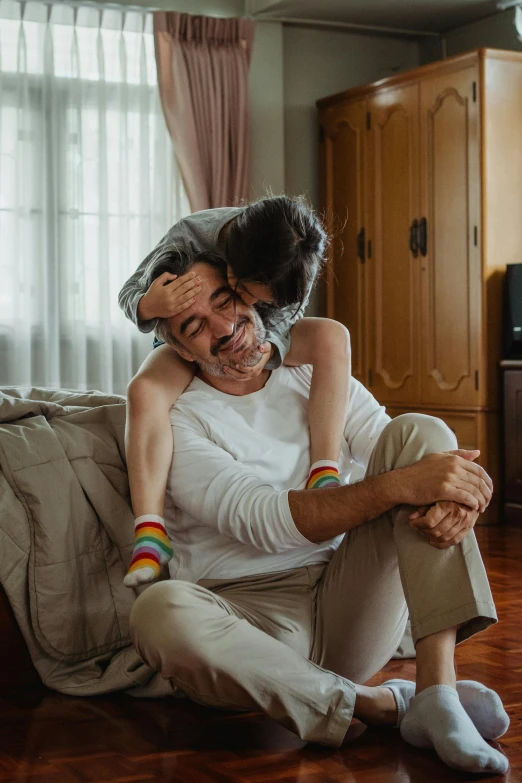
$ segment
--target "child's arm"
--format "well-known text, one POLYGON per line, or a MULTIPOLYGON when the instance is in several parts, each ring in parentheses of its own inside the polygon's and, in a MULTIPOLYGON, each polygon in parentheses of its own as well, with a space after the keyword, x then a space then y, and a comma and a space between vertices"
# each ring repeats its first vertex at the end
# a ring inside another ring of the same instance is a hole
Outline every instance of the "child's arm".
MULTIPOLYGON (((160 434, 168 420, 168 411, 188 385, 194 376, 194 366, 184 361, 171 346, 161 346, 150 353, 128 386, 127 420, 126 427, 126 449, 132 505, 136 517, 151 514, 162 516, 167 473, 172 457, 172 437, 162 439, 160 434)), ((191 271, 181 277, 165 272, 156 278, 141 298, 137 307, 138 317, 144 321, 155 321, 159 318, 169 318, 185 310, 193 304, 200 290, 200 279, 195 272, 191 271)))
POLYGON ((172 552, 163 521, 164 503, 168 474, 173 455, 173 438, 169 415, 169 410, 189 384, 194 376, 195 366, 183 360, 170 345, 162 345, 150 353, 128 386, 127 414, 125 438, 127 465, 132 506, 136 522, 136 538, 132 561, 124 583, 130 588, 151 581, 159 575, 162 564, 171 558, 172 552))
POLYGON ((136 517, 146 514, 163 515, 167 477, 173 454, 173 442, 169 417, 169 411, 194 377, 195 366, 181 358, 171 346, 161 345, 149 354, 128 386, 128 397, 125 442, 132 507, 136 517))
POLYGON ((351 372, 351 353, 349 331, 339 322, 328 319, 307 317, 299 320, 291 329, 291 345, 283 363, 289 366, 312 365, 313 369, 309 401, 309 423, 311 438, 311 460, 312 468, 308 486, 324 486, 339 482, 334 474, 338 471, 338 463, 346 420, 351 372))
MULTIPOLYGON (((173 440, 169 417, 169 410, 194 377, 194 366, 180 358, 172 347, 164 345, 151 352, 128 387, 127 416, 125 438, 127 464, 132 507, 135 517, 135 544, 131 564, 124 581, 127 586, 132 587, 151 581, 159 575, 162 565, 172 558, 172 548, 165 529, 163 515, 167 477, 173 454, 173 440)), ((199 279, 193 271, 181 277, 165 272, 155 279, 136 304, 138 320, 145 323, 156 323, 157 317, 168 318, 190 307, 200 293, 199 279)))

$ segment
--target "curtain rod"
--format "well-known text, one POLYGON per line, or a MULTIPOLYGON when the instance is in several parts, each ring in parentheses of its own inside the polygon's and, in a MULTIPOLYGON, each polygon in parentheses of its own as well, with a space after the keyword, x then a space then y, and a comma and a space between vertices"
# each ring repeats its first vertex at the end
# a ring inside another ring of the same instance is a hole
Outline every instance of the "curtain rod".
MULTIPOLYGON (((292 26, 338 29, 340 30, 366 32, 377 34, 403 36, 418 38, 423 37, 432 37, 439 38, 439 33, 431 31, 417 30, 372 25, 291 17, 278 17, 246 15, 242 18, 247 18, 256 22, 275 23, 292 26)), ((115 2, 101 2, 97 0, 57 0, 34 0, 47 5, 55 5, 70 6, 75 8, 84 6, 93 8, 133 12, 138 13, 164 12, 169 9, 151 6, 133 5, 115 2)), ((217 17, 215 13, 206 15, 217 17)), ((521 0, 516 0, 518 4, 521 0)))

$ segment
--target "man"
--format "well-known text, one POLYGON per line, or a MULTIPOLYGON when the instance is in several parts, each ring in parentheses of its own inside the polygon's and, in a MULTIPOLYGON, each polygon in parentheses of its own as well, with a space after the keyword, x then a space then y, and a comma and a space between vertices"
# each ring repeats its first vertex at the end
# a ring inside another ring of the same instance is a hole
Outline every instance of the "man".
POLYGON ((265 330, 255 310, 245 305, 229 288, 219 261, 207 257, 192 265, 202 279, 202 291, 191 309, 158 324, 157 334, 200 367, 195 379, 170 412, 175 444, 165 512, 174 549, 170 580, 150 587, 138 598, 131 616, 132 637, 143 659, 173 681, 194 700, 217 707, 262 710, 306 740, 339 747, 353 716, 370 725, 400 725, 402 737, 415 746, 433 748, 449 766, 476 772, 505 772, 508 761, 481 738, 506 727, 505 714, 494 693, 487 691, 488 709, 496 711, 494 728, 475 695, 486 692, 478 683, 455 688, 454 646, 496 621, 495 608, 472 528, 491 497, 491 480, 473 461, 477 452, 457 452, 454 435, 440 420, 412 413, 391 421, 369 392, 352 380, 341 465, 346 481, 354 462, 368 469, 364 481, 334 489, 302 490, 309 469, 307 409, 311 368, 281 368, 242 383, 226 376, 226 366, 245 367, 259 360, 265 330), (417 684, 397 680, 377 689, 361 685, 392 657, 404 632, 409 611, 416 650, 417 684), (410 521, 413 510, 432 504, 435 508, 410 521))

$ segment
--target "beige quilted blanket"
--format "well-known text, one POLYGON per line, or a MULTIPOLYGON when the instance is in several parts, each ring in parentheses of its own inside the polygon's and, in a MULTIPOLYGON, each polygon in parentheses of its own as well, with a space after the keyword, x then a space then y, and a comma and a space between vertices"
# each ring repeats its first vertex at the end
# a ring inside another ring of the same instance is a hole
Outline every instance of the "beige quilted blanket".
POLYGON ((129 612, 137 594, 121 583, 132 552, 133 527, 124 454, 125 399, 96 392, 75 392, 28 388, 0 388, 0 581, 7 594, 37 670, 46 685, 61 692, 78 695, 96 694, 127 688, 134 695, 175 695, 171 685, 142 663, 129 640, 129 612))

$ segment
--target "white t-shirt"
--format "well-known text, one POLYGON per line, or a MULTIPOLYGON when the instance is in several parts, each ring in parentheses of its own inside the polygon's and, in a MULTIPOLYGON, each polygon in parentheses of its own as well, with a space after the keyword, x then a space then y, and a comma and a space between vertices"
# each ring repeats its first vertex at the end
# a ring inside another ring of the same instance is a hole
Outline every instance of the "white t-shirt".
MULTIPOLYGON (((342 537, 319 543, 311 543, 296 528, 289 509, 288 490, 304 488, 310 470, 308 404, 312 367, 304 366, 295 368, 283 367, 272 372, 264 388, 246 396, 234 396, 218 391, 196 377, 170 411, 174 440, 174 454, 167 487, 164 521, 175 551, 170 566, 171 578, 193 582, 206 578, 237 578, 255 574, 279 572, 330 560, 342 537)), ((358 381, 351 379, 349 406, 340 463, 342 482, 348 483, 355 462, 365 469, 378 437, 390 419, 371 394, 358 381)))

